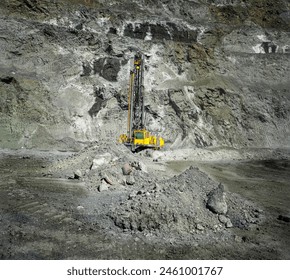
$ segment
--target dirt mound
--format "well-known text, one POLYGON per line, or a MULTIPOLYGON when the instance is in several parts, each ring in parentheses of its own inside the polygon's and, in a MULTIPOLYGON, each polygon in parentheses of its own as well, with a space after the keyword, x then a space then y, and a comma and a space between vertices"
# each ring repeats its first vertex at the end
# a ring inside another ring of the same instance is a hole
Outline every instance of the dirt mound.
POLYGON ((248 228, 262 221, 261 210, 257 209, 254 205, 235 194, 226 191, 222 185, 215 182, 204 173, 195 167, 191 167, 183 173, 170 179, 159 182, 154 182, 149 186, 144 185, 139 189, 131 193, 126 200, 121 202, 119 206, 111 210, 110 216, 113 220, 116 226, 127 231, 154 231, 171 232, 201 233, 209 231, 215 232, 232 227, 248 228), (227 209, 224 213, 219 214, 211 207, 208 204, 217 189, 222 193, 222 198, 217 197, 216 200, 220 203, 219 199, 224 199, 223 203, 226 203, 227 209))
POLYGON ((111 220, 118 228, 128 232, 143 232, 179 234, 184 233, 195 234, 209 232, 215 233, 232 227, 251 228, 263 220, 262 210, 256 208, 255 205, 236 194, 231 193, 221 184, 212 180, 207 174, 195 167, 191 167, 178 175, 170 174, 170 170, 165 170, 162 175, 157 169, 165 165, 161 162, 154 162, 154 159, 143 154, 134 154, 121 145, 113 145, 109 147, 104 143, 98 143, 67 158, 56 162, 49 166, 49 174, 54 177, 64 177, 68 179, 82 180, 88 190, 98 192, 100 197, 109 195, 112 199, 122 193, 122 197, 115 203, 107 205, 101 212, 111 220))
POLYGON ((206 173, 193 166, 178 175, 173 175, 169 169, 167 170, 163 162, 155 162, 153 158, 145 154, 134 154, 121 145, 113 145, 109 146, 105 143, 98 143, 67 158, 52 164, 49 169, 52 176, 61 177, 66 177, 67 179, 82 180, 88 190, 97 192, 100 198, 110 197, 117 203, 110 203, 101 209, 102 214, 111 220, 115 227, 127 232, 146 232, 166 234, 194 234, 215 233, 234 227, 250 229, 263 220, 262 210, 257 209, 255 205, 236 194, 229 192, 221 183, 213 181, 206 173), (157 169, 162 167, 166 169, 162 172, 157 169))

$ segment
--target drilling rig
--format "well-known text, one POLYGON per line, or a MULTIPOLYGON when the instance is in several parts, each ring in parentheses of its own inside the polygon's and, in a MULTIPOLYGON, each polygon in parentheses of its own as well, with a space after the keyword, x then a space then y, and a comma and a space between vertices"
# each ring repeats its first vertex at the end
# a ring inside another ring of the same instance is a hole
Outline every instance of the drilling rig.
POLYGON ((146 129, 145 124, 144 92, 143 79, 144 81, 144 56, 141 52, 137 52, 134 57, 133 69, 130 72, 129 86, 128 97, 128 115, 127 130, 127 134, 122 134, 119 138, 119 142, 124 144, 130 148, 133 152, 139 150, 147 148, 159 149, 164 146, 164 139, 161 137, 153 135, 146 129))

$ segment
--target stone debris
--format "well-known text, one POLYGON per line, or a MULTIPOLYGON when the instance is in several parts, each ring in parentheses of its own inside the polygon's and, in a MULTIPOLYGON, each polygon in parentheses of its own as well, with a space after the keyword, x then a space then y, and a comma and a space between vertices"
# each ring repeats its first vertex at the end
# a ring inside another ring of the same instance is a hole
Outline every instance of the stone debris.
POLYGON ((109 204, 106 213, 117 229, 121 229, 126 232, 144 232, 168 234, 172 232, 181 233, 188 233, 195 232, 195 234, 210 233, 216 233, 225 230, 229 231, 231 227, 251 230, 256 225, 263 221, 263 211, 241 197, 226 191, 223 185, 210 179, 208 175, 195 167, 190 167, 178 175, 174 175, 169 172, 164 176, 162 175, 164 163, 153 163, 152 158, 148 158, 145 153, 133 154, 121 146, 110 145, 106 143, 101 146, 88 148, 62 161, 59 161, 54 165, 48 167, 53 170, 54 176, 64 174, 70 170, 86 170, 82 176, 82 180, 89 190, 98 190, 98 195, 103 196, 109 189, 112 196, 119 195, 118 203, 109 204), (107 164, 98 164, 96 168, 89 168, 94 160, 101 160, 107 164), (103 151, 111 149, 109 154, 103 151), (99 155, 95 156, 98 149, 99 155), (142 166, 146 166, 146 172, 142 166))
POLYGON ((197 230, 202 231, 204 230, 204 228, 201 224, 197 224, 196 227, 197 230))
POLYGON ((79 211, 83 211, 84 209, 84 207, 80 205, 78 206, 77 207, 78 212, 79 211))
MULTIPOLYGON (((223 186, 211 180, 205 173, 201 172, 198 168, 191 167, 179 175, 168 179, 142 186, 136 191, 128 195, 127 199, 122 201, 119 206, 117 204, 112 210, 110 215, 116 226, 126 231, 162 231, 163 233, 172 231, 183 232, 191 232, 195 230, 211 232, 215 232, 217 228, 215 225, 219 225, 218 228, 228 229, 232 227, 250 228, 252 220, 244 221, 245 215, 244 209, 253 217, 256 209, 249 204, 245 204, 245 200, 225 191, 223 186), (231 217, 233 217, 235 224, 232 223, 231 217), (208 209, 209 205, 214 211, 208 209), (217 216, 217 212, 222 213, 217 216), (227 204, 231 205, 228 209, 227 204), (205 203, 208 199, 209 203, 205 203)), ((136 180, 135 185, 140 186, 136 180)))
POLYGON ((229 220, 226 216, 222 215, 218 215, 220 216, 218 217, 220 222, 224 224, 226 224, 229 220))

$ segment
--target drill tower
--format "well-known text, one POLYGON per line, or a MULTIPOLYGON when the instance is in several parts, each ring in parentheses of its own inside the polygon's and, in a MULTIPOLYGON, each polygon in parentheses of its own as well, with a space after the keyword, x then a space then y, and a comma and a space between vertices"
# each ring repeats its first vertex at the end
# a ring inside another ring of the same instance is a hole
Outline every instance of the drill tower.
POLYGON ((143 84, 144 76, 144 56, 141 52, 137 52, 134 57, 134 61, 132 70, 130 72, 129 86, 128 97, 128 113, 127 134, 122 134, 119 139, 119 142, 122 143, 131 148, 132 151, 148 148, 160 149, 164 144, 163 138, 152 135, 146 130, 145 123, 144 93, 144 88, 143 84))
POLYGON ((133 70, 130 71, 130 81, 128 97, 128 128, 127 135, 129 139, 132 135, 133 130, 140 130, 145 129, 145 123, 144 100, 144 89, 143 84, 144 62, 143 64, 144 59, 142 53, 137 53, 134 58, 134 63, 133 70))

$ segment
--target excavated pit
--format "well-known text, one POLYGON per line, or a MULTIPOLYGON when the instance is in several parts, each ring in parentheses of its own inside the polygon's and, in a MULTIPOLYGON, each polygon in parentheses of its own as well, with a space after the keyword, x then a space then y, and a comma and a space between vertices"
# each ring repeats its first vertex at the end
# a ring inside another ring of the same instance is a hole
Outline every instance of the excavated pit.
POLYGON ((290 102, 289 61, 290 29, 289 4, 287 0, 272 1, 264 0, 242 1, 213 0, 147 1, 60 0, 56 1, 5 0, 0 3, 0 172, 0 259, 289 259, 289 181, 290 102), (145 61, 144 86, 146 118, 146 127, 152 134, 163 136, 166 144, 163 151, 144 150, 134 154, 124 147, 116 144, 116 138, 127 130, 128 82, 133 56, 138 49, 144 53, 145 61))

